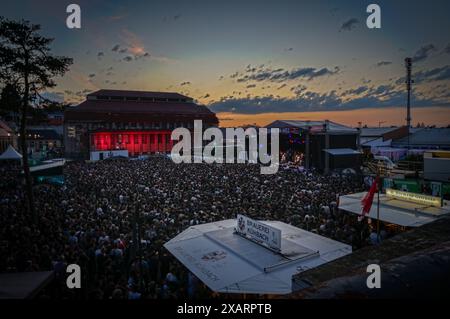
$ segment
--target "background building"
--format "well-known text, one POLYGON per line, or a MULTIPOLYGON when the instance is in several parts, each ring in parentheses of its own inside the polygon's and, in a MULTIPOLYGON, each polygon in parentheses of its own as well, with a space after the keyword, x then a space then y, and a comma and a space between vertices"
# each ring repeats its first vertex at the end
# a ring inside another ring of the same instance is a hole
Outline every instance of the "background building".
POLYGON ((65 156, 71 158, 88 158, 95 156, 101 159, 117 151, 120 155, 124 151, 130 156, 137 156, 147 154, 170 152, 173 143, 170 138, 172 130, 179 127, 193 129, 195 120, 202 120, 204 128, 218 125, 218 120, 215 114, 206 107, 193 102, 192 98, 176 93, 133 91, 113 90, 100 90, 88 95, 86 100, 77 106, 66 109, 64 116, 64 134, 65 156))
POLYGON ((8 147, 10 145, 17 149, 18 144, 17 137, 14 132, 4 121, 0 120, 0 154, 4 152, 8 147))
POLYGON ((369 151, 374 155, 385 156, 394 161, 402 160, 406 158, 410 155, 420 155, 429 150, 450 150, 450 128, 420 127, 408 128, 404 126, 402 127, 391 127, 369 128, 365 127, 360 129, 360 142, 361 146, 364 150, 369 151))
POLYGON ((409 137, 408 136, 398 139, 393 139, 392 144, 393 147, 397 147, 414 149, 427 150, 450 150, 450 128, 420 128, 422 129, 417 129, 411 133, 409 137))
POLYGON ((437 181, 444 182, 450 182, 450 151, 428 151, 424 153, 424 178, 427 180, 437 181))
POLYGON ((32 157, 36 158, 36 157, 40 158, 57 157, 61 156, 62 150, 62 137, 54 130, 50 128, 45 129, 26 129, 26 135, 27 151, 32 154, 32 157))

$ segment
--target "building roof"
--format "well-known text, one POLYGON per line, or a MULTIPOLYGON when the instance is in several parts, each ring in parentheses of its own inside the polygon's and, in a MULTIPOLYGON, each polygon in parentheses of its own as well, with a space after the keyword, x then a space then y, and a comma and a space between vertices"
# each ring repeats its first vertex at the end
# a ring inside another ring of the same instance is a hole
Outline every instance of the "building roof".
POLYGON ((436 147, 445 147, 450 148, 450 128, 424 128, 410 134, 408 142, 408 136, 398 140, 394 140, 392 143, 393 146, 407 146, 408 144, 413 147, 425 147, 429 148, 436 147))
POLYGON ((316 121, 294 120, 278 120, 273 122, 266 126, 268 128, 298 128, 306 130, 310 129, 315 132, 319 132, 323 131, 323 128, 327 125, 328 132, 343 133, 348 133, 357 134, 358 130, 354 128, 345 125, 330 121, 316 121))
POLYGON ((368 289, 367 284, 367 280, 368 276, 367 269, 359 269, 345 276, 332 279, 313 291, 311 290, 299 295, 305 298, 312 299, 325 299, 348 298, 388 300, 397 299, 407 299, 424 300, 439 299, 450 294, 448 269, 450 269, 450 242, 445 242, 421 251, 416 252, 406 255, 381 263, 380 267, 381 275, 380 284, 382 289, 368 289))
POLYGON ((26 299, 35 297, 47 284, 53 280, 54 276, 53 271, 44 271, 40 272, 30 272, 10 273, 6 273, 0 274, 0 299, 26 299))
POLYGON ((27 137, 28 139, 45 140, 56 140, 61 138, 55 130, 51 129, 29 129, 26 131, 27 137))
POLYGON ((178 93, 170 92, 164 92, 144 91, 124 90, 102 89, 91 93, 87 95, 88 99, 91 97, 105 96, 112 97, 119 97, 150 98, 174 99, 183 99, 192 101, 192 98, 183 95, 178 93))
POLYGON ((5 137, 10 137, 11 135, 12 134, 2 128, 0 126, 0 137, 4 138, 5 137))
POLYGON ((352 253, 351 246, 333 240, 295 227, 281 222, 273 221, 265 221, 264 223, 281 230, 281 255, 275 252, 243 237, 235 234, 236 220, 232 219, 207 224, 192 226, 172 239, 164 245, 172 254, 213 291, 224 293, 277 294, 292 293, 292 278, 293 274, 316 267, 352 253))
MULTIPOLYGON (((403 127, 364 127, 360 129, 360 134, 361 138, 366 137, 372 137, 376 138, 377 137, 381 137, 385 134, 401 129, 403 127)), ((422 129, 423 128, 418 128, 412 127, 408 130, 412 133, 414 133, 422 129)))
POLYGON ((360 140, 360 144, 361 146, 372 147, 381 147, 390 146, 392 141, 393 140, 383 140, 383 138, 381 137, 369 137, 365 136, 367 137, 361 137, 360 140))
POLYGON ((14 132, 13 131, 4 121, 0 120, 0 137, 7 137, 11 136, 14 132))
POLYGON ((369 297, 386 298, 417 298, 421 295, 425 298, 448 296, 448 269, 450 242, 450 218, 442 218, 434 222, 402 233, 384 241, 379 246, 367 246, 337 260, 319 267, 300 273, 294 277, 294 284, 305 289, 291 295, 290 298, 365 298, 369 297), (367 289, 366 281, 368 276, 367 266, 372 263, 380 264, 382 271, 382 289, 367 289), (446 254, 444 258, 431 258, 437 248, 446 254), (360 276, 359 282, 355 287, 352 276, 360 276), (446 289, 445 293, 440 292, 437 286, 444 286, 446 289), (424 256, 420 260, 411 256, 424 256), (392 262, 401 257, 401 262, 392 262), (396 285, 389 285, 393 281, 396 285), (403 292, 398 292, 400 287, 403 292), (373 296, 374 292, 378 296, 373 296))
POLYGON ((361 134, 360 132, 361 137, 380 137, 384 134, 395 130, 399 128, 395 127, 378 127, 374 128, 370 127, 371 128, 361 128, 360 130, 361 134))
POLYGON ((101 90, 88 95, 88 99, 77 106, 66 109, 65 114, 65 121, 87 121, 91 120, 112 121, 138 121, 144 119, 148 116, 155 118, 167 116, 184 116, 213 119, 215 123, 218 122, 215 114, 206 107, 192 102, 192 99, 176 93, 152 92, 129 91, 109 90, 101 90), (98 99, 99 96, 109 97, 107 99, 98 99), (132 98, 137 100, 126 100, 126 98, 132 98))

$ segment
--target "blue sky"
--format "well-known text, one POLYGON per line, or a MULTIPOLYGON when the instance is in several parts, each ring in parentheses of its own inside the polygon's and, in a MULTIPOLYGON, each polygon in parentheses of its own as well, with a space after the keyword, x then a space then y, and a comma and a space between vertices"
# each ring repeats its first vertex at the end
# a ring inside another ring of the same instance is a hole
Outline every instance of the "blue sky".
POLYGON ((76 104, 87 92, 100 88, 176 91, 189 95, 218 112, 247 113, 318 111, 371 108, 385 108, 402 106, 405 100, 401 79, 404 74, 403 60, 407 56, 415 57, 414 72, 418 77, 413 102, 416 106, 425 107, 433 106, 450 107, 449 89, 450 85, 450 2, 444 0, 422 1, 358 1, 354 0, 338 1, 104 1, 17 1, 2 3, 1 15, 13 19, 24 18, 42 25, 44 34, 55 38, 53 48, 55 53, 73 57, 75 62, 69 73, 59 81, 52 95, 76 104), (70 30, 65 27, 65 7, 71 3, 80 4, 82 11, 82 30, 70 30), (372 31, 366 27, 366 6, 371 3, 379 4, 382 11, 382 29, 372 31))

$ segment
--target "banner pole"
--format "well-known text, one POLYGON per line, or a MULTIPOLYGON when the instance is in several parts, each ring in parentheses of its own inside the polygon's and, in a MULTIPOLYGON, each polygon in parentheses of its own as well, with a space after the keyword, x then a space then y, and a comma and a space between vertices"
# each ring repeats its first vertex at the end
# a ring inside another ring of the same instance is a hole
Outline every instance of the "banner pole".
POLYGON ((381 181, 380 174, 378 174, 377 179, 378 179, 377 184, 377 191, 378 189, 377 196, 377 237, 378 245, 380 242, 380 187, 381 181))

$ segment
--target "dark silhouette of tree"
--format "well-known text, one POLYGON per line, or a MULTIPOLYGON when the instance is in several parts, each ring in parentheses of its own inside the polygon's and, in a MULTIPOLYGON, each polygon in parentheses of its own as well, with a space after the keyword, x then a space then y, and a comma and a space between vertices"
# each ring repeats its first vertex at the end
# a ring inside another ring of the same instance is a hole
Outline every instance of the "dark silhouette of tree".
POLYGON ((29 167, 26 143, 26 134, 27 116, 31 107, 32 103, 40 97, 40 93, 49 88, 56 86, 53 78, 57 76, 62 76, 68 71, 68 67, 72 64, 72 58, 60 57, 52 55, 49 47, 53 39, 44 37, 39 34, 40 29, 40 25, 32 24, 27 20, 17 21, 10 20, 0 17, 0 81, 5 84, 9 84, 15 87, 21 99, 21 103, 19 112, 20 116, 20 143, 23 159, 23 166, 26 184, 27 204, 27 208, 28 212, 37 223, 38 220, 35 211, 33 199, 32 182, 29 167))
POLYGON ((21 98, 13 84, 7 83, 2 90, 0 97, 0 116, 9 117, 15 121, 21 105, 21 98))

